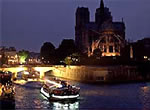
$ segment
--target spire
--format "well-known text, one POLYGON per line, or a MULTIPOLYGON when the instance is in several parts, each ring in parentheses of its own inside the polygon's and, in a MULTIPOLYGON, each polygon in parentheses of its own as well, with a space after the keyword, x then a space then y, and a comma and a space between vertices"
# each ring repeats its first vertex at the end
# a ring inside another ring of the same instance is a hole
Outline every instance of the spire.
POLYGON ((122 17, 122 22, 123 24, 124 20, 122 17))
POLYGON ((100 7, 102 9, 104 9, 104 4, 103 0, 101 0, 100 7))

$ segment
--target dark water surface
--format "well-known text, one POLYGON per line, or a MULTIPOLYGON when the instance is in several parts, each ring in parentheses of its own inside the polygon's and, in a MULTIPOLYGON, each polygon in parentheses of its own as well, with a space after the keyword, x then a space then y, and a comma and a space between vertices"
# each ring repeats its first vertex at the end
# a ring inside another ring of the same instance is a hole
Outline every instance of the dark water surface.
POLYGON ((20 110, 34 109, 35 110, 79 110, 77 109, 103 110, 146 110, 150 109, 150 83, 146 83, 128 84, 106 85, 93 85, 80 83, 71 81, 71 83, 76 85, 80 87, 81 89, 81 96, 79 101, 73 102, 49 102, 44 96, 40 94, 40 90, 41 84, 40 82, 29 82, 24 85, 14 85, 16 86, 15 105, 15 109, 20 110))

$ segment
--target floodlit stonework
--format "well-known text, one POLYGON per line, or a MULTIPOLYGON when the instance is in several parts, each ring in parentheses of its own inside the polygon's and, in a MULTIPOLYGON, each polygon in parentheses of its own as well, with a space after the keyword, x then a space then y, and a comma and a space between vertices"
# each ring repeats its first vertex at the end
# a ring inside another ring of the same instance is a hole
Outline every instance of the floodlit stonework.
POLYGON ((95 21, 93 22, 90 21, 90 13, 88 9, 89 8, 82 7, 78 7, 76 11, 76 17, 75 36, 75 42, 77 46, 81 51, 81 52, 86 53, 90 56, 93 55, 94 50, 98 49, 102 52, 102 56, 120 56, 120 50, 125 44, 125 25, 123 21, 123 18, 121 22, 114 22, 110 10, 109 12, 109 8, 105 7, 104 6, 103 0, 101 0, 100 7, 96 9, 95 17, 95 21))

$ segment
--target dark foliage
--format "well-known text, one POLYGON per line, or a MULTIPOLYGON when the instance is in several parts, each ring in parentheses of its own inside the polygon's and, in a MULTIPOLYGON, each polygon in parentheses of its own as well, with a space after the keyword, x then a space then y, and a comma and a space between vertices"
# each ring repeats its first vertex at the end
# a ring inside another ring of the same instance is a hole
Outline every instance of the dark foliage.
POLYGON ((41 48, 40 53, 41 59, 44 64, 54 64, 55 60, 55 49, 54 45, 50 42, 45 42, 41 48))
POLYGON ((56 54, 58 61, 63 60, 68 56, 69 56, 76 52, 77 50, 75 45, 74 40, 70 39, 64 39, 61 43, 56 51, 56 54))
POLYGON ((140 75, 145 79, 148 77, 146 76, 150 76, 150 62, 148 61, 145 61, 141 62, 137 62, 138 72, 139 70, 139 75, 140 75))

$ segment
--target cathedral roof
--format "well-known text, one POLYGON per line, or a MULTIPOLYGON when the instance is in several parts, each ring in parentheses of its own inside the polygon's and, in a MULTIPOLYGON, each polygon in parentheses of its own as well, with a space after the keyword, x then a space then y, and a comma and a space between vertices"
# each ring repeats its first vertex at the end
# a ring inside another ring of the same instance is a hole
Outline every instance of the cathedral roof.
MULTIPOLYGON (((123 30, 124 30, 125 26, 123 22, 105 22, 100 26, 100 30, 108 30, 110 29, 115 30, 119 30, 117 31, 121 30, 120 31, 123 30)), ((99 30, 99 28, 98 24, 97 24, 94 22, 90 22, 86 24, 85 25, 85 29, 90 30, 90 29, 95 30, 99 30)))
POLYGON ((113 22, 113 25, 114 29, 119 30, 124 30, 125 26, 124 22, 113 22))
POLYGON ((100 29, 102 30, 113 29, 114 29, 113 23, 111 22, 105 22, 101 25, 100 29))

